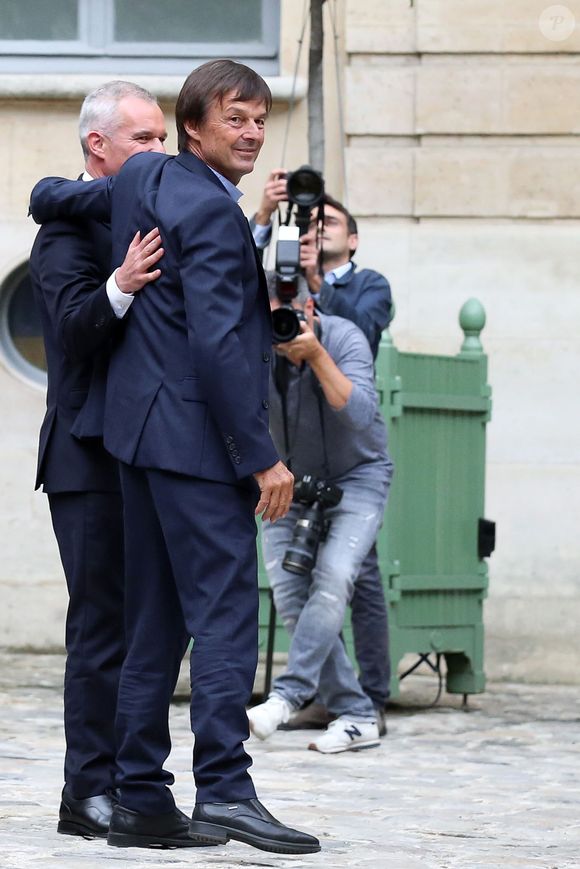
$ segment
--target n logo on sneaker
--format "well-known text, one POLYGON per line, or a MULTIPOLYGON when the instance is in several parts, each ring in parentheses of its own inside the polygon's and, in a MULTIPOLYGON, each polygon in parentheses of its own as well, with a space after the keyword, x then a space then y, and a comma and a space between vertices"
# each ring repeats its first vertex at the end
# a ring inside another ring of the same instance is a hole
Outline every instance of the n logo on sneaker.
POLYGON ((354 724, 344 728, 344 732, 349 735, 350 739, 354 741, 357 737, 361 737, 362 735, 359 729, 354 725, 354 724))

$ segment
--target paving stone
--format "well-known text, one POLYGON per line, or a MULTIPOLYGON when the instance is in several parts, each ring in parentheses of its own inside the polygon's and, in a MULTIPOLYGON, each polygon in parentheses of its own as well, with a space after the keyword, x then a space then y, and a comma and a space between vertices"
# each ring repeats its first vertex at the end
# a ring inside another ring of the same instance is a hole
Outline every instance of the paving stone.
MULTIPOLYGON (((99 869, 129 866, 138 869, 284 867, 344 869, 501 869, 572 869, 580 867, 580 698, 575 687, 492 684, 485 694, 470 698, 467 712, 461 708, 461 698, 445 694, 437 707, 426 707, 434 695, 434 680, 416 676, 403 683, 402 700, 388 711, 389 734, 378 749, 327 757, 307 750, 312 732, 277 732, 268 742, 250 741, 254 779, 264 804, 284 821, 320 836, 322 853, 297 857, 268 854, 237 843, 209 849, 157 851, 110 848, 102 841, 59 836, 55 829, 61 787, 63 746, 61 689, 64 658, 56 655, 0 655, 0 869, 99 869)), ((176 703, 170 711, 174 748, 166 766, 177 776, 174 791, 178 805, 189 813, 195 800, 190 771, 191 749, 187 703, 176 703)))

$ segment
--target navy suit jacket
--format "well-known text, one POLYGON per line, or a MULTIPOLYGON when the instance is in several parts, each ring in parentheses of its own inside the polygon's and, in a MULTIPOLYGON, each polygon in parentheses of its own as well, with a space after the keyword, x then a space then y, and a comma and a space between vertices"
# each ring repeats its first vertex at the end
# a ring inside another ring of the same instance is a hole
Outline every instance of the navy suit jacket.
POLYGON ((105 216, 111 208, 114 265, 120 263, 137 229, 144 233, 158 225, 165 253, 160 265, 162 276, 137 294, 123 338, 115 350, 110 363, 105 414, 105 445, 118 459, 137 466, 162 469, 220 482, 237 483, 253 473, 271 466, 279 459, 268 430, 269 363, 271 352, 271 320, 265 279, 245 217, 214 173, 192 153, 185 152, 175 157, 149 153, 132 156, 115 178, 81 185, 74 182, 41 181, 32 195, 31 210, 35 219, 44 219, 67 208, 67 214, 105 216))
POLYGON ((110 272, 111 239, 108 225, 95 221, 76 221, 56 220, 41 226, 33 246, 29 264, 30 277, 41 318, 46 352, 48 381, 46 414, 40 432, 36 488, 42 484, 48 493, 79 491, 116 491, 119 487, 117 462, 104 450, 102 442, 104 403, 107 363, 112 341, 121 327, 111 308, 104 285, 110 272), (71 432, 74 428, 85 440, 76 439, 71 432))

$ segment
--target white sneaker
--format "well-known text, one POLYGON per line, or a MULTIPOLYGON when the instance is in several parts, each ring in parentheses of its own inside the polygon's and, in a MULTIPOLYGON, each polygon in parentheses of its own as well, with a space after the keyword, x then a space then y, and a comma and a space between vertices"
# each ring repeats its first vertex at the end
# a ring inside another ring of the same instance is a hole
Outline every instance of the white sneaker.
POLYGON ((249 709, 247 712, 251 732, 259 738, 263 740, 269 737, 277 728, 280 724, 287 723, 293 710, 289 703, 281 696, 277 694, 272 694, 266 702, 249 709))
POLYGON ((376 721, 355 721, 344 718, 340 718, 330 723, 325 733, 314 742, 309 744, 308 748, 323 753, 337 753, 352 750, 357 750, 379 746, 379 731, 376 721))

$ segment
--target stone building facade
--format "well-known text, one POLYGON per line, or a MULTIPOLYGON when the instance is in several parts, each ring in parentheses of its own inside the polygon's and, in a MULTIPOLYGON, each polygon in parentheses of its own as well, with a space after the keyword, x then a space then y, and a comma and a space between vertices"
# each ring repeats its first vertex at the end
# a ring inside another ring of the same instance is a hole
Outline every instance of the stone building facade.
MULTIPOLYGON (((580 586, 580 542, 574 517, 580 515, 580 415, 575 402, 580 371, 578 251, 580 232, 580 0, 554 6, 544 0, 326 0, 326 175, 330 192, 345 197, 359 222, 361 241, 357 262, 384 272, 391 281, 398 311, 390 333, 400 349, 455 354, 462 340, 456 317, 463 301, 475 295, 485 306, 488 320, 481 339, 488 354, 494 406, 488 437, 487 515, 498 523, 498 547, 490 563, 490 593, 486 605, 486 670, 490 676, 536 680, 577 681, 580 646, 576 624, 580 586), (338 80, 335 76, 335 49, 338 53, 338 80), (334 40, 331 11, 338 28, 334 40)), ((65 596, 44 498, 32 492, 37 430, 44 404, 43 390, 14 366, 6 352, 0 362, 0 391, 4 413, 0 436, 2 511, 0 645, 39 648, 61 645, 65 596)), ((4 134, 0 142, 0 286, 26 260, 35 232, 25 214, 29 189, 44 174, 75 175, 81 168, 75 126, 82 94, 107 78, 126 77, 148 85, 161 97, 169 121, 181 76, 106 73, 50 77, 11 72, 0 66, 0 117, 4 134)), ((256 173, 244 181, 246 213, 252 213, 268 168, 280 165, 304 8, 296 0, 281 0, 279 72, 269 76, 276 99, 266 145, 256 173)), ((306 160, 305 52, 303 48, 285 163, 290 170, 306 160)))

